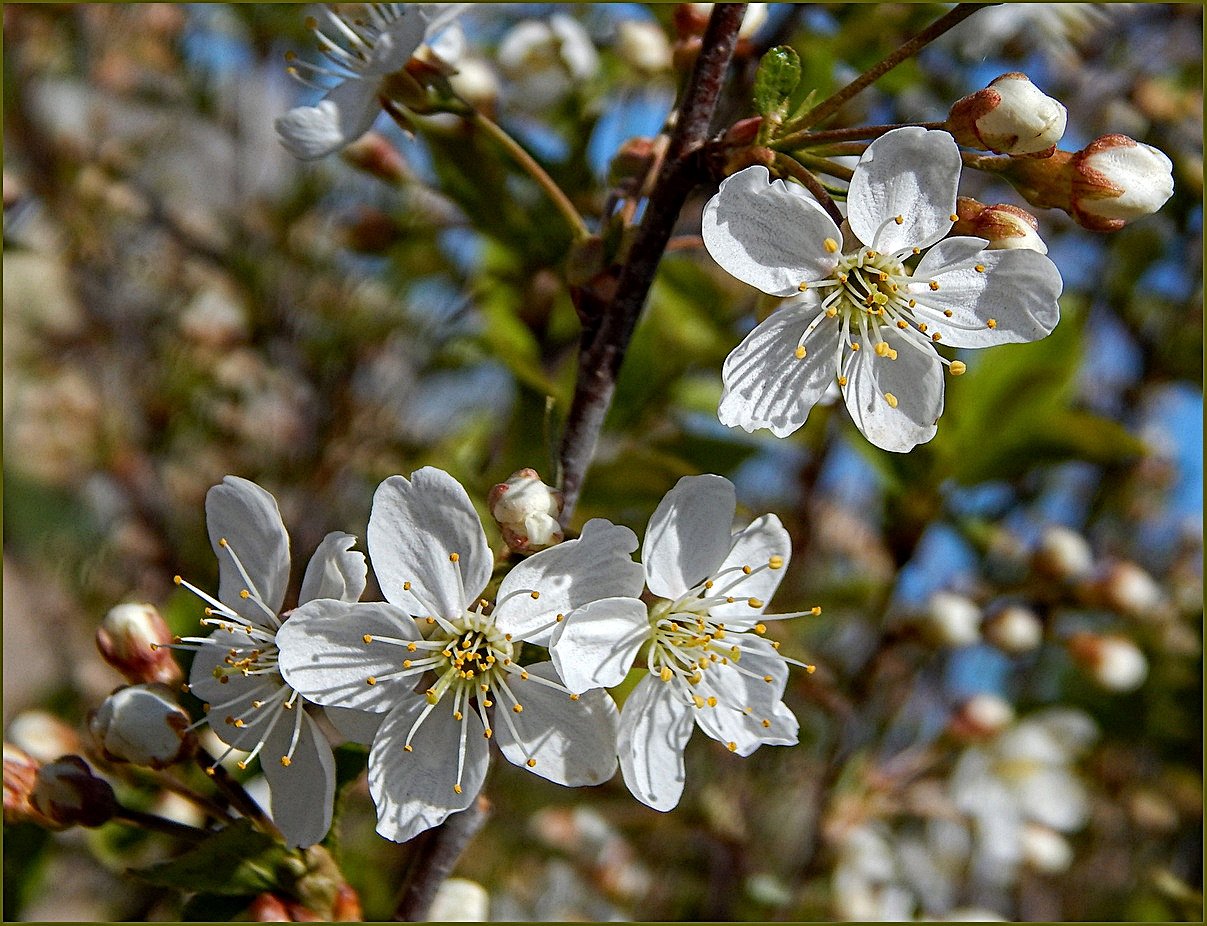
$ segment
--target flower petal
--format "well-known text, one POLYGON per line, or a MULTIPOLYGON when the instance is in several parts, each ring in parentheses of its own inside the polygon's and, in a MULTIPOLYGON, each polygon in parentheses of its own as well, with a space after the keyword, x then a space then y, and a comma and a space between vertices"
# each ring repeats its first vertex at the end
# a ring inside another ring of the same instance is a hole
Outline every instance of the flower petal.
MULTIPOLYGON (((252 700, 267 698, 281 686, 280 679, 271 675, 245 675, 232 669, 226 660, 233 648, 245 654, 260 645, 249 640, 246 634, 235 634, 218 630, 209 635, 207 644, 199 648, 194 655, 189 676, 189 691, 202 701, 212 705, 220 705, 235 701, 235 705, 222 709, 222 716, 241 713, 250 706, 252 700)), ((214 726, 216 734, 224 734, 223 726, 220 722, 214 726)))
POLYGON ((658 677, 650 675, 643 679, 628 696, 621 713, 618 747, 620 766, 625 784, 635 798, 653 809, 666 812, 678 805, 685 782, 684 749, 692 732, 692 709, 679 698, 672 684, 662 682, 658 677))
POLYGON ((305 847, 321 842, 331 826, 336 778, 335 764, 331 746, 316 724, 299 703, 293 711, 287 711, 268 736, 261 757, 261 766, 271 790, 271 816, 290 847, 305 847), (292 746, 292 753, 288 767, 281 763, 281 757, 289 755, 292 746))
POLYGON ((271 494, 254 483, 240 477, 226 476, 221 484, 211 488, 206 495, 206 511, 208 535, 219 562, 219 600, 237 613, 261 627, 274 628, 278 622, 250 600, 241 597, 240 592, 250 587, 235 562, 236 555, 254 586, 251 590, 274 615, 280 611, 289 577, 289 542, 276 501, 271 494), (226 539, 228 545, 224 548, 219 541, 226 539))
POLYGON ((909 336, 889 326, 883 326, 878 330, 890 348, 897 350, 897 360, 878 356, 867 343, 863 349, 850 355, 845 371, 848 381, 844 396, 849 411, 858 428, 869 442, 885 450, 905 453, 917 445, 930 440, 936 432, 938 419, 942 414, 944 388, 941 363, 931 345, 908 340, 909 336))
POLYGON ((461 617, 467 604, 478 597, 490 578, 494 562, 479 517, 463 487, 449 473, 428 466, 413 473, 410 480, 396 475, 383 481, 376 491, 368 525, 367 540, 374 571, 385 598, 415 616, 438 614, 449 619, 461 617))
POLYGON ((341 150, 369 130, 380 111, 377 81, 349 78, 336 85, 314 106, 297 106, 274 122, 280 142, 293 156, 303 160, 314 160, 341 150))
POLYGON ((787 296, 799 293, 799 283, 825 278, 837 264, 837 252, 826 249, 825 240, 842 241, 835 223, 804 188, 778 179, 770 183, 767 167, 756 165, 744 169, 725 179, 705 207, 702 222, 702 234, 709 253, 720 266, 738 279, 770 295, 787 296))
POLYGON ((840 329, 835 321, 823 317, 810 332, 810 326, 821 312, 820 303, 809 293, 806 299, 793 300, 756 327, 727 357, 722 370, 724 389, 718 411, 720 422, 730 427, 739 426, 748 432, 767 427, 778 437, 787 436, 803 426, 811 409, 822 397, 837 374, 835 359, 840 329), (797 358, 797 347, 805 347, 804 357, 797 358))
POLYGON ((408 697, 385 717, 370 753, 368 771, 368 783, 378 816, 377 833, 392 841, 403 842, 424 831, 443 822, 451 814, 465 809, 474 801, 484 781, 489 753, 482 723, 475 711, 467 711, 461 721, 454 720, 447 705, 437 707, 423 721, 411 739, 412 751, 403 748, 414 724, 427 705, 423 696, 408 697), (464 756, 460 794, 455 790, 460 747, 464 742, 464 756))
POLYGON ((1029 342, 1046 337, 1059 321, 1059 301, 1063 283, 1057 266, 1044 255, 1026 249, 981 251, 972 249, 977 238, 951 238, 938 243, 926 253, 914 273, 919 282, 911 285, 911 294, 918 303, 913 314, 942 338, 941 343, 955 347, 975 348, 1004 343, 1029 342), (933 280, 940 288, 933 291, 929 284, 933 280))
POLYGON ((557 619, 593 601, 614 597, 635 597, 641 594, 644 583, 643 567, 630 556, 638 544, 636 535, 628 528, 602 519, 593 519, 585 525, 578 539, 563 542, 523 560, 506 575, 498 589, 495 621, 498 629, 516 638, 547 646, 558 623, 557 619))
POLYGON ((709 612, 714 620, 723 619, 727 628, 738 630, 754 626, 778 588, 791 555, 791 539, 776 514, 768 514, 760 517, 733 536, 731 549, 719 569, 721 576, 712 592, 737 598, 733 603, 722 603, 712 607, 709 612), (768 564, 777 556, 781 565, 773 569, 768 564), (743 575, 742 566, 750 566, 751 574, 743 575), (752 607, 748 599, 754 599, 762 603, 752 607))
POLYGON ((738 756, 748 756, 762 745, 794 745, 797 741, 799 726, 795 718, 780 700, 771 700, 759 705, 750 700, 752 695, 766 698, 757 685, 769 690, 772 686, 739 673, 733 666, 720 666, 709 670, 694 691, 705 700, 705 706, 695 709, 693 716, 700 729, 711 738, 724 744, 738 756), (710 706, 710 700, 716 698, 716 706, 710 706))
POLYGON ((371 745, 384 718, 384 714, 340 707, 326 706, 323 711, 334 727, 346 740, 363 745, 371 745))
POLYGON ((570 690, 579 693, 595 688, 615 687, 625 678, 642 643, 650 638, 651 631, 647 606, 636 598, 616 597, 593 602, 569 614, 554 632, 549 653, 561 679, 570 690))
POLYGON ((538 678, 560 685, 553 663, 545 662, 526 667, 528 680, 512 675, 507 684, 524 710, 517 713, 501 702, 496 708, 495 738, 503 755, 516 766, 528 768, 537 775, 559 784, 572 787, 599 784, 611 778, 617 768, 616 741, 619 723, 619 713, 613 700, 604 690, 597 689, 581 694, 576 701, 566 692, 542 684, 538 678))
POLYGON ((683 476, 664 497, 651 516, 644 540, 642 556, 648 587, 654 595, 674 600, 709 577, 718 567, 730 548, 732 520, 736 509, 736 493, 732 483, 720 475, 683 476))
POLYGON ((377 639, 365 642, 365 636, 408 641, 421 639, 413 620, 400 609, 385 603, 351 603, 330 599, 316 599, 293 611, 278 633, 278 667, 290 685, 317 704, 380 712, 389 711, 400 696, 413 690, 421 672, 401 674, 402 662, 408 656, 407 647, 377 639))
POLYGON ((356 541, 355 536, 337 531, 327 534, 316 550, 309 563, 303 580, 299 596, 299 605, 318 598, 330 598, 350 602, 358 601, 365 588, 367 573, 366 561, 363 553, 350 550, 356 541))
POLYGON ((910 126, 891 131, 872 142, 860 158, 848 191, 848 220, 850 227, 861 242, 883 253, 892 253, 913 247, 923 248, 942 238, 952 228, 962 161, 958 147, 949 133, 910 126), (896 216, 903 218, 900 225, 893 220, 896 216))

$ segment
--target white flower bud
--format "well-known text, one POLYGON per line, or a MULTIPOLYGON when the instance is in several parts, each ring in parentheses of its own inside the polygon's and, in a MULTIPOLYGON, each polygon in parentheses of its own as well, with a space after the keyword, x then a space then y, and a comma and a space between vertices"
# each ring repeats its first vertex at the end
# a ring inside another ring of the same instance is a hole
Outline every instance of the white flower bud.
POLYGON ((1145 656, 1130 639, 1120 636, 1099 636, 1087 633, 1079 633, 1069 640, 1069 650, 1074 659, 1088 670, 1095 681, 1106 690, 1119 693, 1134 691, 1142 685, 1148 674, 1148 664, 1145 656))
POLYGON ((1032 869, 1043 874, 1060 874, 1068 869, 1073 859, 1072 849, 1066 838, 1051 828, 1031 822, 1024 824, 1021 836, 1021 848, 1023 859, 1032 869))
POLYGON ((672 63, 672 51, 668 38, 660 25, 654 22, 633 20, 624 20, 617 26, 616 52, 624 61, 638 71, 647 74, 654 74, 668 70, 672 63))
POLYGON ((33 805, 31 800, 37 774, 41 764, 27 753, 9 742, 3 742, 3 772, 4 820, 6 824, 25 822, 32 822, 45 825, 49 823, 33 805))
POLYGON ((461 878, 449 878, 443 882, 437 890, 427 915, 428 919, 434 922, 483 922, 488 919, 489 895, 485 888, 477 882, 461 878))
POLYGON ((977 642, 980 638, 981 611, 971 600, 959 594, 943 591, 933 595, 922 621, 923 628, 932 641, 941 646, 963 646, 977 642))
POLYGON ((530 108, 537 108, 553 104, 566 95, 574 85, 581 84, 595 76, 599 67, 598 54, 585 28, 572 17, 557 12, 546 21, 524 20, 511 29, 498 45, 497 60, 504 73, 517 83, 517 101, 530 108))
POLYGON ((6 739, 39 762, 45 763, 52 762, 63 756, 80 751, 80 741, 75 729, 50 713, 38 709, 20 713, 7 727, 6 739))
POLYGON ((173 699, 169 688, 157 685, 132 685, 118 690, 108 697, 90 719, 89 727, 105 756, 110 760, 161 769, 185 758, 195 749, 196 739, 189 729, 190 717, 173 699))
POLYGON ((493 69, 485 62, 476 58, 467 58, 457 64, 457 72, 449 77, 449 82, 452 88, 459 96, 476 109, 488 109, 493 106, 499 95, 500 89, 499 80, 493 69))
POLYGON ((980 693, 967 700, 954 715, 950 728, 951 733, 963 739, 985 739, 993 737, 1011 724, 1015 718, 1015 712, 1011 704, 998 696, 986 693, 980 693))
POLYGON ((1156 212, 1173 194, 1172 162, 1162 151, 1123 135, 1116 134, 1100 137, 1072 156, 1071 163, 1073 170, 1071 200, 1071 211, 1077 221, 1085 227, 1102 231, 1117 230, 1127 222, 1156 212))
POLYGON ((959 143, 1013 156, 1051 154, 1064 132, 1067 120, 1067 111, 1061 103, 1045 95, 1023 73, 1011 72, 996 78, 984 89, 961 99, 952 106, 946 126, 959 143))
POLYGON ((1129 616, 1146 617, 1161 606, 1164 596, 1160 587, 1148 573, 1135 563, 1123 561, 1112 564, 1106 569, 1101 581, 1101 593, 1103 602, 1112 609, 1129 616))
POLYGON ((987 621, 984 630, 985 636, 993 645, 1010 654, 1018 654, 1030 651, 1039 646, 1043 638, 1043 627, 1037 615, 1030 609, 1020 605, 1010 605, 999 611, 987 621))
POLYGON ((343 149, 341 154, 345 161, 360 170, 391 184, 403 184, 413 177, 411 172, 397 147, 383 135, 374 131, 368 131, 343 149))
POLYGON ((979 237, 989 241, 988 249, 1030 249, 1046 255, 1048 249, 1038 233, 1038 220, 1032 215, 1019 207, 1008 204, 987 206, 967 197, 959 197, 957 201, 957 213, 959 219, 953 228, 953 234, 979 237))
POLYGON ((1093 565, 1093 554, 1086 539, 1076 532, 1058 525, 1050 525, 1044 532, 1034 556, 1033 563, 1038 570, 1054 578, 1065 580, 1075 580, 1083 577, 1090 572, 1093 565))
POLYGON ((519 552, 533 552, 560 542, 565 538, 558 520, 564 503, 562 493, 543 483, 535 470, 526 468, 513 473, 506 482, 494 486, 488 496, 488 504, 493 517, 498 522, 505 541, 512 550, 519 552))
POLYGON ((111 819, 117 811, 117 805, 113 790, 107 782, 95 776, 85 761, 77 755, 68 755, 38 770, 31 798, 31 802, 38 812, 59 827, 78 825, 93 827, 99 826, 111 819))
POLYGON ((97 631, 96 640, 98 648, 105 660, 132 683, 157 682, 167 685, 178 685, 184 677, 168 646, 174 639, 166 623, 153 605, 128 603, 116 606, 107 613, 97 631))

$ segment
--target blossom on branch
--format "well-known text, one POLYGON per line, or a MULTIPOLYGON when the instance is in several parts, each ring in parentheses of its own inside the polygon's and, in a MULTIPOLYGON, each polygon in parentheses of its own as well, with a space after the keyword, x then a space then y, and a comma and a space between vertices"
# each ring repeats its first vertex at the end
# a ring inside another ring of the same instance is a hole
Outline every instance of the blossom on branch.
POLYGON ((768 294, 792 299, 756 328, 725 360, 719 416, 722 423, 751 431, 767 427, 780 438, 798 430, 835 378, 857 427, 872 444, 901 453, 933 438, 944 405, 943 365, 958 376, 966 365, 939 356, 935 345, 970 348, 1036 340, 1051 332, 1059 319, 1060 272, 1048 258, 1031 249, 988 250, 984 238, 946 236, 953 228, 961 161, 958 148, 948 133, 908 127, 891 131, 872 143, 860 158, 848 190, 847 217, 841 230, 805 188, 769 178, 766 167, 751 166, 726 179, 704 210, 703 237, 710 254, 728 273, 768 294))
POLYGON ((407 840, 471 805, 483 783, 492 737, 507 760, 566 787, 601 783, 615 774, 617 709, 605 691, 570 692, 558 679, 551 662, 521 665, 523 642, 545 646, 566 615, 599 598, 640 594, 642 569, 630 557, 638 542, 631 531, 603 520, 588 521, 578 540, 566 541, 523 560, 503 578, 493 605, 482 597, 495 565, 480 520, 462 485, 445 472, 430 467, 384 480, 375 494, 368 530, 369 553, 386 603, 311 602, 297 609, 280 632, 281 668, 287 681, 317 703, 376 713, 380 718, 369 759, 369 788, 378 811, 378 833, 394 842, 407 840))

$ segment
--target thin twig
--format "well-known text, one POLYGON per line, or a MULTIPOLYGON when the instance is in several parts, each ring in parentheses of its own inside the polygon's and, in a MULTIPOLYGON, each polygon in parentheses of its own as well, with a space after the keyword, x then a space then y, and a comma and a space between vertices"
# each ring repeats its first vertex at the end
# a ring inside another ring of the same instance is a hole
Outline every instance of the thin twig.
POLYGON ((797 132, 792 135, 774 139, 768 142, 769 147, 786 150, 798 147, 815 146, 835 142, 865 140, 872 140, 899 128, 915 126, 930 130, 942 130, 946 125, 945 121, 934 122, 889 124, 872 126, 860 126, 812 132, 797 132))
POLYGON ((818 179, 808 170, 796 160, 786 154, 776 154, 775 165, 780 171, 797 180, 810 191, 831 218, 837 225, 841 225, 844 219, 833 200, 818 179))
POLYGON ((119 805, 117 812, 112 819, 117 822, 147 830, 158 832, 191 842, 199 842, 208 835, 204 830, 159 816, 119 805))
POLYGON ((796 137, 807 138, 803 130, 818 124, 835 114, 846 102, 902 62, 916 54, 928 44, 980 9, 995 4, 989 3, 968 3, 958 5, 921 32, 908 40, 886 57, 839 90, 790 123, 788 127, 797 133, 780 139, 781 143, 795 143, 796 137))
POLYGON ((474 836, 481 829, 490 813, 490 802, 480 795, 466 810, 452 815, 441 825, 416 838, 413 857, 415 862, 394 914, 394 921, 426 921, 437 891, 453 870, 458 860, 474 836))
POLYGON ((281 836, 280 831, 238 781, 204 749, 198 749, 196 756, 197 762, 235 809, 272 835, 281 836))
POLYGON ((592 306, 604 302, 598 318, 586 318, 580 350, 578 378, 561 446, 564 502, 562 525, 569 524, 615 390, 617 375, 658 266, 683 205, 701 174, 696 155, 708 136, 710 125, 736 42, 746 4, 716 4, 702 40, 702 48, 691 75, 663 166, 652 190, 642 223, 636 234, 610 299, 603 302, 596 293, 585 294, 592 306))
POLYGON ((841 180, 850 181, 854 175, 854 169, 836 163, 830 159, 802 152, 798 152, 794 158, 806 167, 810 167, 820 172, 841 180))

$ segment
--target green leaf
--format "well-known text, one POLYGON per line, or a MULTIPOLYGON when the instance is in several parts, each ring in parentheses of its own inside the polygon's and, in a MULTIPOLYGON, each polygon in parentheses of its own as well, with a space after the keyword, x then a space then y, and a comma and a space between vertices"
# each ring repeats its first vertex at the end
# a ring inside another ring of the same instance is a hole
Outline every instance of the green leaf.
POLYGON ((791 47, 781 45, 771 49, 763 56, 756 74, 754 86, 754 103, 756 111, 764 117, 777 113, 781 114, 801 78, 801 66, 799 56, 791 47))
POLYGON ((253 828, 251 821, 241 820, 210 837, 174 859, 142 869, 131 870, 131 874, 151 884, 184 890, 223 895, 242 895, 255 894, 291 885, 297 876, 290 867, 301 867, 294 853, 272 837, 253 828))

